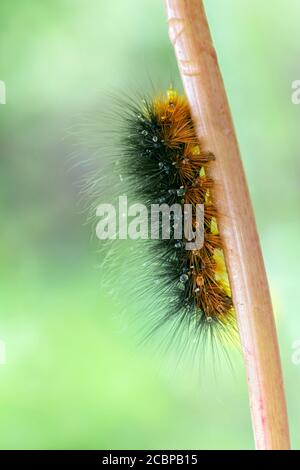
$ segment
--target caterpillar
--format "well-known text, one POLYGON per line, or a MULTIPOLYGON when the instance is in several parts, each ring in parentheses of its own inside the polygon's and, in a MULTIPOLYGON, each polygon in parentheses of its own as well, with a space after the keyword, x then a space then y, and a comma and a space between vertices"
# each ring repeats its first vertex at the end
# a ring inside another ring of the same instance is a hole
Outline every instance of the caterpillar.
POLYGON ((151 240, 151 256, 158 266, 156 274, 159 281, 155 287, 157 295, 162 294, 165 302, 169 302, 169 311, 164 319, 177 318, 180 324, 186 323, 200 333, 209 332, 216 333, 224 339, 233 339, 236 335, 236 321, 224 258, 221 238, 218 228, 218 215, 214 200, 214 182, 210 175, 209 169, 215 157, 212 153, 203 151, 196 135, 187 99, 172 88, 165 94, 160 93, 155 99, 145 98, 139 103, 131 101, 123 108, 123 121, 121 141, 122 171, 126 177, 127 190, 148 207, 152 204, 166 204, 171 206, 175 203, 180 203, 183 210, 185 204, 191 204, 194 214, 197 205, 204 204, 204 241, 201 249, 185 250, 186 238, 178 239, 174 236, 175 218, 171 216, 171 232, 170 239, 151 240))

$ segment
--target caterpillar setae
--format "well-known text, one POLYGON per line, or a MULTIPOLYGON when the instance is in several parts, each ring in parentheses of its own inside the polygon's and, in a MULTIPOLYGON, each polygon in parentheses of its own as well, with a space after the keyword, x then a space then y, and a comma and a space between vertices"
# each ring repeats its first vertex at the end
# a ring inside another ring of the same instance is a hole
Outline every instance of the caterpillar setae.
POLYGON ((165 302, 171 299, 165 319, 176 318, 182 326, 185 322, 201 334, 209 331, 227 339, 232 339, 236 332, 235 316, 222 249, 222 242, 217 223, 218 216, 214 201, 214 182, 209 174, 209 169, 216 156, 201 150, 201 143, 197 139, 187 100, 171 87, 166 94, 161 94, 153 99, 144 99, 139 103, 129 102, 123 110, 123 122, 121 142, 121 159, 122 171, 126 177, 126 188, 137 199, 148 207, 152 204, 166 204, 171 207, 174 203, 180 203, 183 211, 184 204, 190 204, 194 210, 199 203, 204 205, 204 241, 201 249, 185 250, 187 241, 184 237, 179 240, 174 236, 175 216, 171 217, 171 232, 170 239, 151 240, 151 256, 158 266, 156 274, 159 280, 155 287, 156 295, 162 294, 165 302))

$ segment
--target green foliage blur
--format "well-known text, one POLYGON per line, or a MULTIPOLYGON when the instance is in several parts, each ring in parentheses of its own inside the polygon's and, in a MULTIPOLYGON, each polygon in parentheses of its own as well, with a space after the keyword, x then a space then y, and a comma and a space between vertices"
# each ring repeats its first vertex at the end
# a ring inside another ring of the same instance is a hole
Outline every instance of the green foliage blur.
MULTIPOLYGON (((130 316, 135 307, 133 299, 124 306, 121 298, 111 296, 101 282, 101 260, 97 253, 98 245, 81 207, 78 183, 84 172, 84 165, 69 165, 78 137, 70 129, 86 115, 96 117, 106 110, 106 95, 111 92, 143 92, 151 86, 167 87, 171 81, 180 82, 166 26, 162 0, 26 0, 18 1, 0 0, 0 79, 6 82, 8 104, 0 106, 0 338, 6 345, 6 364, 0 364, 0 449, 164 449, 253 449, 253 443, 244 370, 240 355, 232 353, 231 364, 216 368, 208 350, 205 367, 196 367, 188 361, 179 366, 176 348, 168 354, 168 361, 162 353, 153 354, 155 343, 143 345, 130 316)), ((300 338, 299 255, 299 208, 300 186, 299 139, 300 107, 291 104, 291 82, 300 78, 299 0, 250 1, 236 0, 208 0, 205 4, 232 109, 255 211, 276 313, 294 448, 300 448, 300 409, 299 405, 300 369, 292 360, 294 342, 300 338)), ((80 148, 80 161, 88 158, 84 143, 80 148)), ((99 148, 98 161, 101 167, 101 152, 99 148)))

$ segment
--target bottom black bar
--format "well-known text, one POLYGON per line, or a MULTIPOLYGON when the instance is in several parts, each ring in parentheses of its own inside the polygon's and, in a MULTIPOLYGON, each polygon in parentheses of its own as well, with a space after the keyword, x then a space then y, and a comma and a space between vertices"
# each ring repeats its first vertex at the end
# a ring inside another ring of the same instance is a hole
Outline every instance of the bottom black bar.
POLYGON ((261 464, 265 465, 270 463, 274 466, 280 466, 299 461, 299 456, 298 451, 284 451, 286 452, 274 451, 269 452, 263 451, 203 451, 191 450, 187 451, 183 450, 169 451, 158 450, 144 451, 99 450, 85 451, 58 451, 54 450, 36 451, 6 451, 4 450, 0 452, 0 464, 1 470, 7 464, 7 469, 13 464, 25 469, 28 464, 32 468, 42 468, 48 465, 71 465, 76 468, 98 468, 102 466, 105 468, 109 465, 118 465, 128 468, 136 468, 142 465, 156 466, 159 465, 181 465, 200 466, 213 463, 220 464, 261 464))

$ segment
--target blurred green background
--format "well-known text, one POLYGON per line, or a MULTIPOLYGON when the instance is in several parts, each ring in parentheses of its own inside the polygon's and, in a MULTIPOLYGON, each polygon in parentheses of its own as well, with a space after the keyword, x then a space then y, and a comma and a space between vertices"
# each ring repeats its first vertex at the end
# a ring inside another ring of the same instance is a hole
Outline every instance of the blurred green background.
MULTIPOLYGON (((77 182, 85 171, 81 165, 69 168, 77 137, 66 138, 70 129, 86 115, 97 116, 106 110, 105 97, 109 91, 135 89, 142 93, 151 81, 166 88, 172 78, 179 83, 176 65, 168 37, 162 1, 158 0, 23 0, 16 1, 2 0, 0 8, 0 79, 6 82, 8 104, 0 106, 0 201, 1 219, 0 242, 0 339, 6 343, 7 362, 0 366, 0 448, 5 449, 111 448, 252 449, 253 444, 243 366, 240 358, 232 356, 232 367, 219 367, 217 375, 209 357, 203 371, 187 362, 177 367, 177 351, 173 350, 166 361, 162 354, 152 354, 156 344, 140 346, 138 333, 128 320, 135 301, 126 299, 126 312, 121 298, 111 296, 101 283, 101 265, 91 226, 85 224, 86 215, 80 206, 77 182)), ((208 0, 207 12, 231 104, 260 233, 277 319, 290 417, 293 448, 300 448, 300 409, 299 402, 300 366, 292 363, 292 343, 300 337, 300 301, 297 296, 299 280, 299 210, 300 144, 299 139, 300 107, 291 104, 291 82, 300 78, 299 0, 250 1, 234 0, 208 0)), ((81 158, 85 161, 85 145, 81 145, 81 158)), ((101 167, 101 152, 99 148, 98 160, 101 167)))

